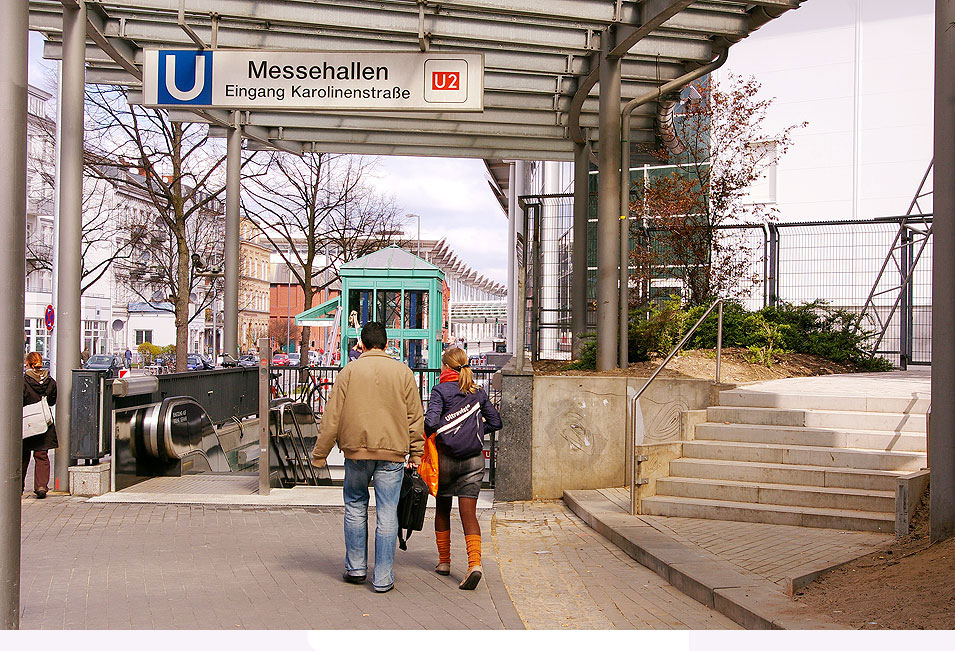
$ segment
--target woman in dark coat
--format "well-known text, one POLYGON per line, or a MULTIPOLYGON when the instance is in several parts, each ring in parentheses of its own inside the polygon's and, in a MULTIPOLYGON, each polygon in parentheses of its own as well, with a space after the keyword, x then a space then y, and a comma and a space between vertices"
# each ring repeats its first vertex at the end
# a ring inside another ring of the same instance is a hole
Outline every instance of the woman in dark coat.
MULTIPOLYGON (((22 440, 22 481, 21 492, 25 486, 25 477, 29 466, 31 451, 35 462, 34 475, 34 491, 38 499, 45 498, 49 488, 50 468, 48 450, 58 447, 55 425, 51 424, 45 433, 35 435, 22 440)), ((42 356, 36 352, 31 352, 26 356, 23 386, 23 406, 36 403, 45 398, 50 406, 55 405, 57 392, 56 383, 42 367, 43 363, 42 356)))

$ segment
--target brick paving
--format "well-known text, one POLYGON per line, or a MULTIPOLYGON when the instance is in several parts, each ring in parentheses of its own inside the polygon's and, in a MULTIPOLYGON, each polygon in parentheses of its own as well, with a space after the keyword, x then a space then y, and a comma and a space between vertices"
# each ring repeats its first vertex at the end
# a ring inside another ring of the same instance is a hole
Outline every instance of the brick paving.
MULTIPOLYGON (((448 578, 432 572, 436 554, 432 535, 417 532, 409 542, 409 551, 397 551, 395 590, 376 595, 369 584, 357 586, 342 583, 343 557, 342 509, 333 507, 252 509, 248 508, 141 504, 92 504, 76 498, 51 497, 41 501, 30 496, 22 501, 21 628, 28 629, 483 629, 523 628, 500 581, 491 544, 484 560, 489 579, 472 592, 458 590, 466 555, 459 525, 452 538, 458 564, 448 578)), ((490 513, 485 514, 481 525, 490 532, 490 513)))
POLYGON ((368 584, 355 586, 341 582, 344 549, 341 507, 272 508, 147 504, 98 504, 71 497, 51 497, 41 501, 29 494, 22 500, 21 627, 25 629, 488 629, 736 628, 734 623, 680 593, 590 529, 559 502, 502 504, 480 513, 484 539, 485 579, 473 593, 456 589, 467 559, 459 521, 453 525, 452 577, 434 574, 433 512, 421 532, 410 538, 408 552, 397 551, 395 591, 376 595, 368 584))
POLYGON ((495 554, 499 561, 502 578, 521 617, 528 629, 735 629, 739 627, 726 617, 709 609, 675 589, 657 575, 632 559, 611 542, 591 529, 560 501, 496 503, 492 526, 495 554))
MULTIPOLYGON (((785 590, 789 579, 812 573, 865 555, 891 542, 895 538, 890 534, 731 521, 658 516, 635 516, 676 540, 694 545, 747 571, 762 575, 785 590)), ((624 489, 608 489, 600 492, 628 510, 629 493, 624 489)))

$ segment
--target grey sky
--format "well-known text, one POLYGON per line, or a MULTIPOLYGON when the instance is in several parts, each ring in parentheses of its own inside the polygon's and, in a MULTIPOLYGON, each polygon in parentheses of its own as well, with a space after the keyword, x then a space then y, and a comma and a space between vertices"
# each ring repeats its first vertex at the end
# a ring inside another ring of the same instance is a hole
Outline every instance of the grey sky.
MULTIPOLYGON (((434 239, 446 237, 451 247, 463 261, 488 278, 502 283, 506 282, 506 249, 507 219, 488 186, 487 175, 482 161, 471 159, 388 157, 382 156, 377 169, 377 186, 382 192, 392 195, 403 212, 421 215, 421 238, 434 239)), ((29 83, 51 92, 53 62, 42 60, 42 38, 38 33, 30 32, 29 83)), ((408 221, 408 236, 416 236, 417 223, 414 219, 408 221)))

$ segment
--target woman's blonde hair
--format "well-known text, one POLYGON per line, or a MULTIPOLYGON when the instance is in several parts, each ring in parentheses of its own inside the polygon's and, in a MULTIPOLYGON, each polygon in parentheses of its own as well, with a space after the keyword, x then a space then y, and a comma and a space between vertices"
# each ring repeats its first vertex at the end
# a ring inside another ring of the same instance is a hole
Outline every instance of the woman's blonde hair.
POLYGON ((43 360, 41 354, 37 352, 31 352, 26 355, 25 361, 26 367, 33 369, 37 369, 42 368, 43 360))
POLYGON ((474 393, 477 388, 470 369, 468 357, 466 351, 460 348, 450 348, 442 355, 442 363, 449 368, 459 373, 458 385, 463 393, 474 393))

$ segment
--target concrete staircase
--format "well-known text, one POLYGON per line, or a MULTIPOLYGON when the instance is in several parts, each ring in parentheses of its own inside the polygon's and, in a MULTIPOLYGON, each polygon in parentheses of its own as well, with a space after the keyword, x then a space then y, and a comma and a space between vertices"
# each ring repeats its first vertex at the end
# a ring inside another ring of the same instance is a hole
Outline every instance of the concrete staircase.
POLYGON ((643 514, 784 524, 850 530, 893 532, 895 524, 895 490, 898 477, 923 468, 926 462, 925 414, 930 402, 925 398, 913 398, 817 395, 736 389, 720 392, 719 405, 706 410, 706 422, 695 425, 694 440, 684 441, 682 457, 670 462, 668 478, 656 479, 656 495, 640 501, 643 514))

